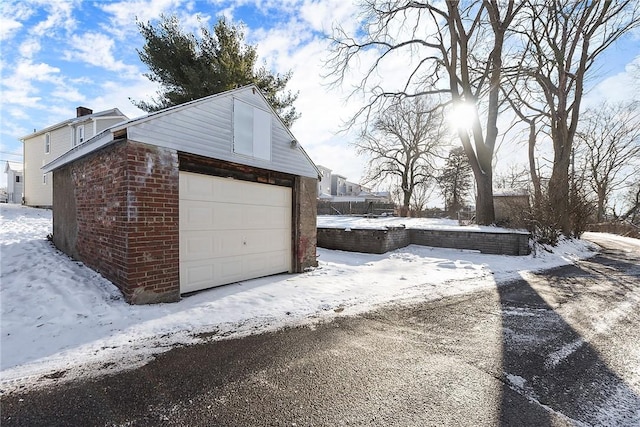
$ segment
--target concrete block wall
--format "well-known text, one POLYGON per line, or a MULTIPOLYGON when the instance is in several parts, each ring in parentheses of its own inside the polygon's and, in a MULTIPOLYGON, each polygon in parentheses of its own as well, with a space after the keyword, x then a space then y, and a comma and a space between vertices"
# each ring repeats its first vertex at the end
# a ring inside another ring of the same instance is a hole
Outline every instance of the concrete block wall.
POLYGON ((483 253, 491 254, 512 255, 528 255, 530 251, 528 243, 529 239, 529 235, 525 233, 501 233, 440 230, 432 230, 410 229, 411 243, 420 245, 447 248, 477 250, 483 253))
POLYGON ((530 254, 529 243, 529 233, 499 233, 446 230, 429 230, 407 229, 400 227, 395 227, 384 230, 366 229, 352 229, 348 231, 343 229, 323 228, 318 229, 318 246, 323 248, 359 252, 380 254, 412 244, 437 247, 477 250, 483 253, 509 255, 526 255, 530 254))
POLYGON ((410 235, 404 227, 395 227, 383 230, 365 229, 355 229, 347 230, 327 228, 319 228, 317 240, 319 247, 348 251, 381 254, 396 249, 407 246, 410 242, 410 235))

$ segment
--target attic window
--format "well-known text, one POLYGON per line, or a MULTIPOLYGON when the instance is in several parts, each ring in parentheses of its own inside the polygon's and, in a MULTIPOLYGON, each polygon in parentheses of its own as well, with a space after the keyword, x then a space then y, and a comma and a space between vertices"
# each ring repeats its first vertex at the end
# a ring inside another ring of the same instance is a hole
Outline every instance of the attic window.
POLYGON ((50 133, 46 133, 45 136, 45 141, 44 150, 45 154, 49 154, 50 152, 50 133))
POLYGON ((74 145, 78 145, 84 142, 85 138, 85 132, 84 125, 81 125, 76 128, 76 137, 74 145))
POLYGON ((234 104, 233 119, 234 123, 233 136, 233 149, 234 153, 245 155, 269 161, 271 158, 271 113, 252 106, 234 98, 234 104))

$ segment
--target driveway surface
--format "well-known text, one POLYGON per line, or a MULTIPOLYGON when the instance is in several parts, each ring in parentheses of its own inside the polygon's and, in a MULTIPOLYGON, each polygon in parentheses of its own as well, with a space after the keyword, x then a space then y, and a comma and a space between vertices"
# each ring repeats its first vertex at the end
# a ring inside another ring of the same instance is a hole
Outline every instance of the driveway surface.
POLYGON ((313 426, 341 425, 450 426, 640 425, 640 252, 638 248, 602 239, 603 253, 588 260, 498 286, 494 289, 407 306, 390 306, 358 316, 340 318, 325 324, 170 350, 142 368, 92 380, 60 384, 28 393, 3 396, 0 408, 2 426, 74 425, 313 426))

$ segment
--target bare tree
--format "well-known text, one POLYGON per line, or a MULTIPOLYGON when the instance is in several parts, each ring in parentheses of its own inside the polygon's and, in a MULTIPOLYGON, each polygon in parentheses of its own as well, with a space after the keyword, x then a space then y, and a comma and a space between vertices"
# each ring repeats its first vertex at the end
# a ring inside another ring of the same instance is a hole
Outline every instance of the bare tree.
POLYGON ((504 172, 496 175, 495 180, 496 188, 508 190, 518 190, 527 191, 530 186, 530 172, 525 166, 517 164, 511 164, 504 172))
POLYGON ((335 84, 342 83, 353 67, 357 66, 360 59, 374 53, 376 57, 365 72, 356 90, 371 94, 369 102, 358 114, 368 116, 373 108, 389 98, 419 96, 429 94, 447 94, 449 103, 454 106, 465 103, 472 106, 474 119, 470 129, 459 129, 458 134, 473 171, 476 182, 477 221, 481 224, 490 224, 494 222, 492 178, 492 160, 498 134, 497 121, 500 102, 500 86, 503 48, 507 31, 522 3, 494 0, 462 2, 450 0, 439 4, 434 2, 366 0, 362 4, 364 22, 349 35, 342 27, 334 30, 333 54, 329 61, 335 84), (412 64, 401 87, 393 87, 394 82, 377 80, 378 72, 401 57, 412 64), (482 125, 479 112, 481 108, 486 108, 486 121, 482 125))
POLYGON ((416 187, 413 192, 410 207, 411 216, 421 217, 424 212, 428 208, 427 204, 432 198, 434 191, 436 187, 434 185, 430 185, 430 183, 426 183, 426 184, 416 187))
MULTIPOLYGON (((640 226, 640 181, 636 181, 628 191, 625 198, 626 210, 620 217, 621 219, 630 221, 632 223, 640 226)), ((640 168, 635 172, 640 175, 640 168)))
POLYGON ((583 113, 576 134, 577 147, 585 171, 588 184, 597 196, 597 222, 604 220, 607 203, 612 192, 630 186, 639 180, 632 166, 640 160, 640 101, 630 103, 620 103, 616 104, 604 103, 595 108, 587 110, 583 113))
POLYGON ((414 193, 418 187, 428 186, 433 178, 433 160, 438 154, 446 135, 446 127, 440 110, 429 105, 421 98, 413 98, 396 103, 380 113, 378 118, 361 135, 358 141, 354 143, 359 153, 369 156, 365 179, 365 183, 380 183, 386 181, 399 188, 402 217, 408 214, 414 193))
POLYGON ((471 179, 471 167, 462 147, 458 147, 451 150, 443 168, 437 179, 438 184, 445 201, 445 209, 452 217, 464 207, 465 201, 474 186, 471 179))
POLYGON ((525 46, 516 71, 519 76, 525 77, 521 94, 541 94, 541 99, 518 97, 525 101, 528 109, 542 116, 550 130, 554 153, 553 166, 548 189, 552 217, 565 235, 571 234, 569 169, 586 81, 597 58, 614 42, 640 23, 640 6, 636 0, 582 2, 572 0, 528 1, 523 9, 525 18, 513 26, 520 34, 525 46))

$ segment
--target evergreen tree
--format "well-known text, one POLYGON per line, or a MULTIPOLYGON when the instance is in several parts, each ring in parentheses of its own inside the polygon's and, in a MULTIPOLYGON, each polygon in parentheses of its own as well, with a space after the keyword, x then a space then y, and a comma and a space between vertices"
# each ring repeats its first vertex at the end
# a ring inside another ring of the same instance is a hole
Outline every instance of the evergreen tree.
POLYGON ((138 23, 140 31, 145 40, 145 44, 142 49, 137 51, 142 62, 149 66, 149 72, 144 75, 161 86, 158 97, 150 102, 140 101, 131 101, 138 107, 148 112, 156 111, 172 106, 253 83, 257 85, 287 126, 291 126, 299 116, 293 105, 298 95, 284 89, 291 78, 291 72, 281 75, 272 73, 263 66, 256 68, 257 55, 255 46, 245 44, 243 28, 227 23, 224 19, 220 19, 211 31, 203 24, 200 29, 201 37, 182 31, 178 18, 174 16, 162 16, 160 22, 155 26, 150 23, 138 23))
POLYGON ((463 147, 457 147, 451 150, 444 166, 437 180, 444 198, 445 198, 445 209, 450 215, 454 215, 464 207, 465 199, 469 194, 472 188, 472 172, 470 164, 463 147))

